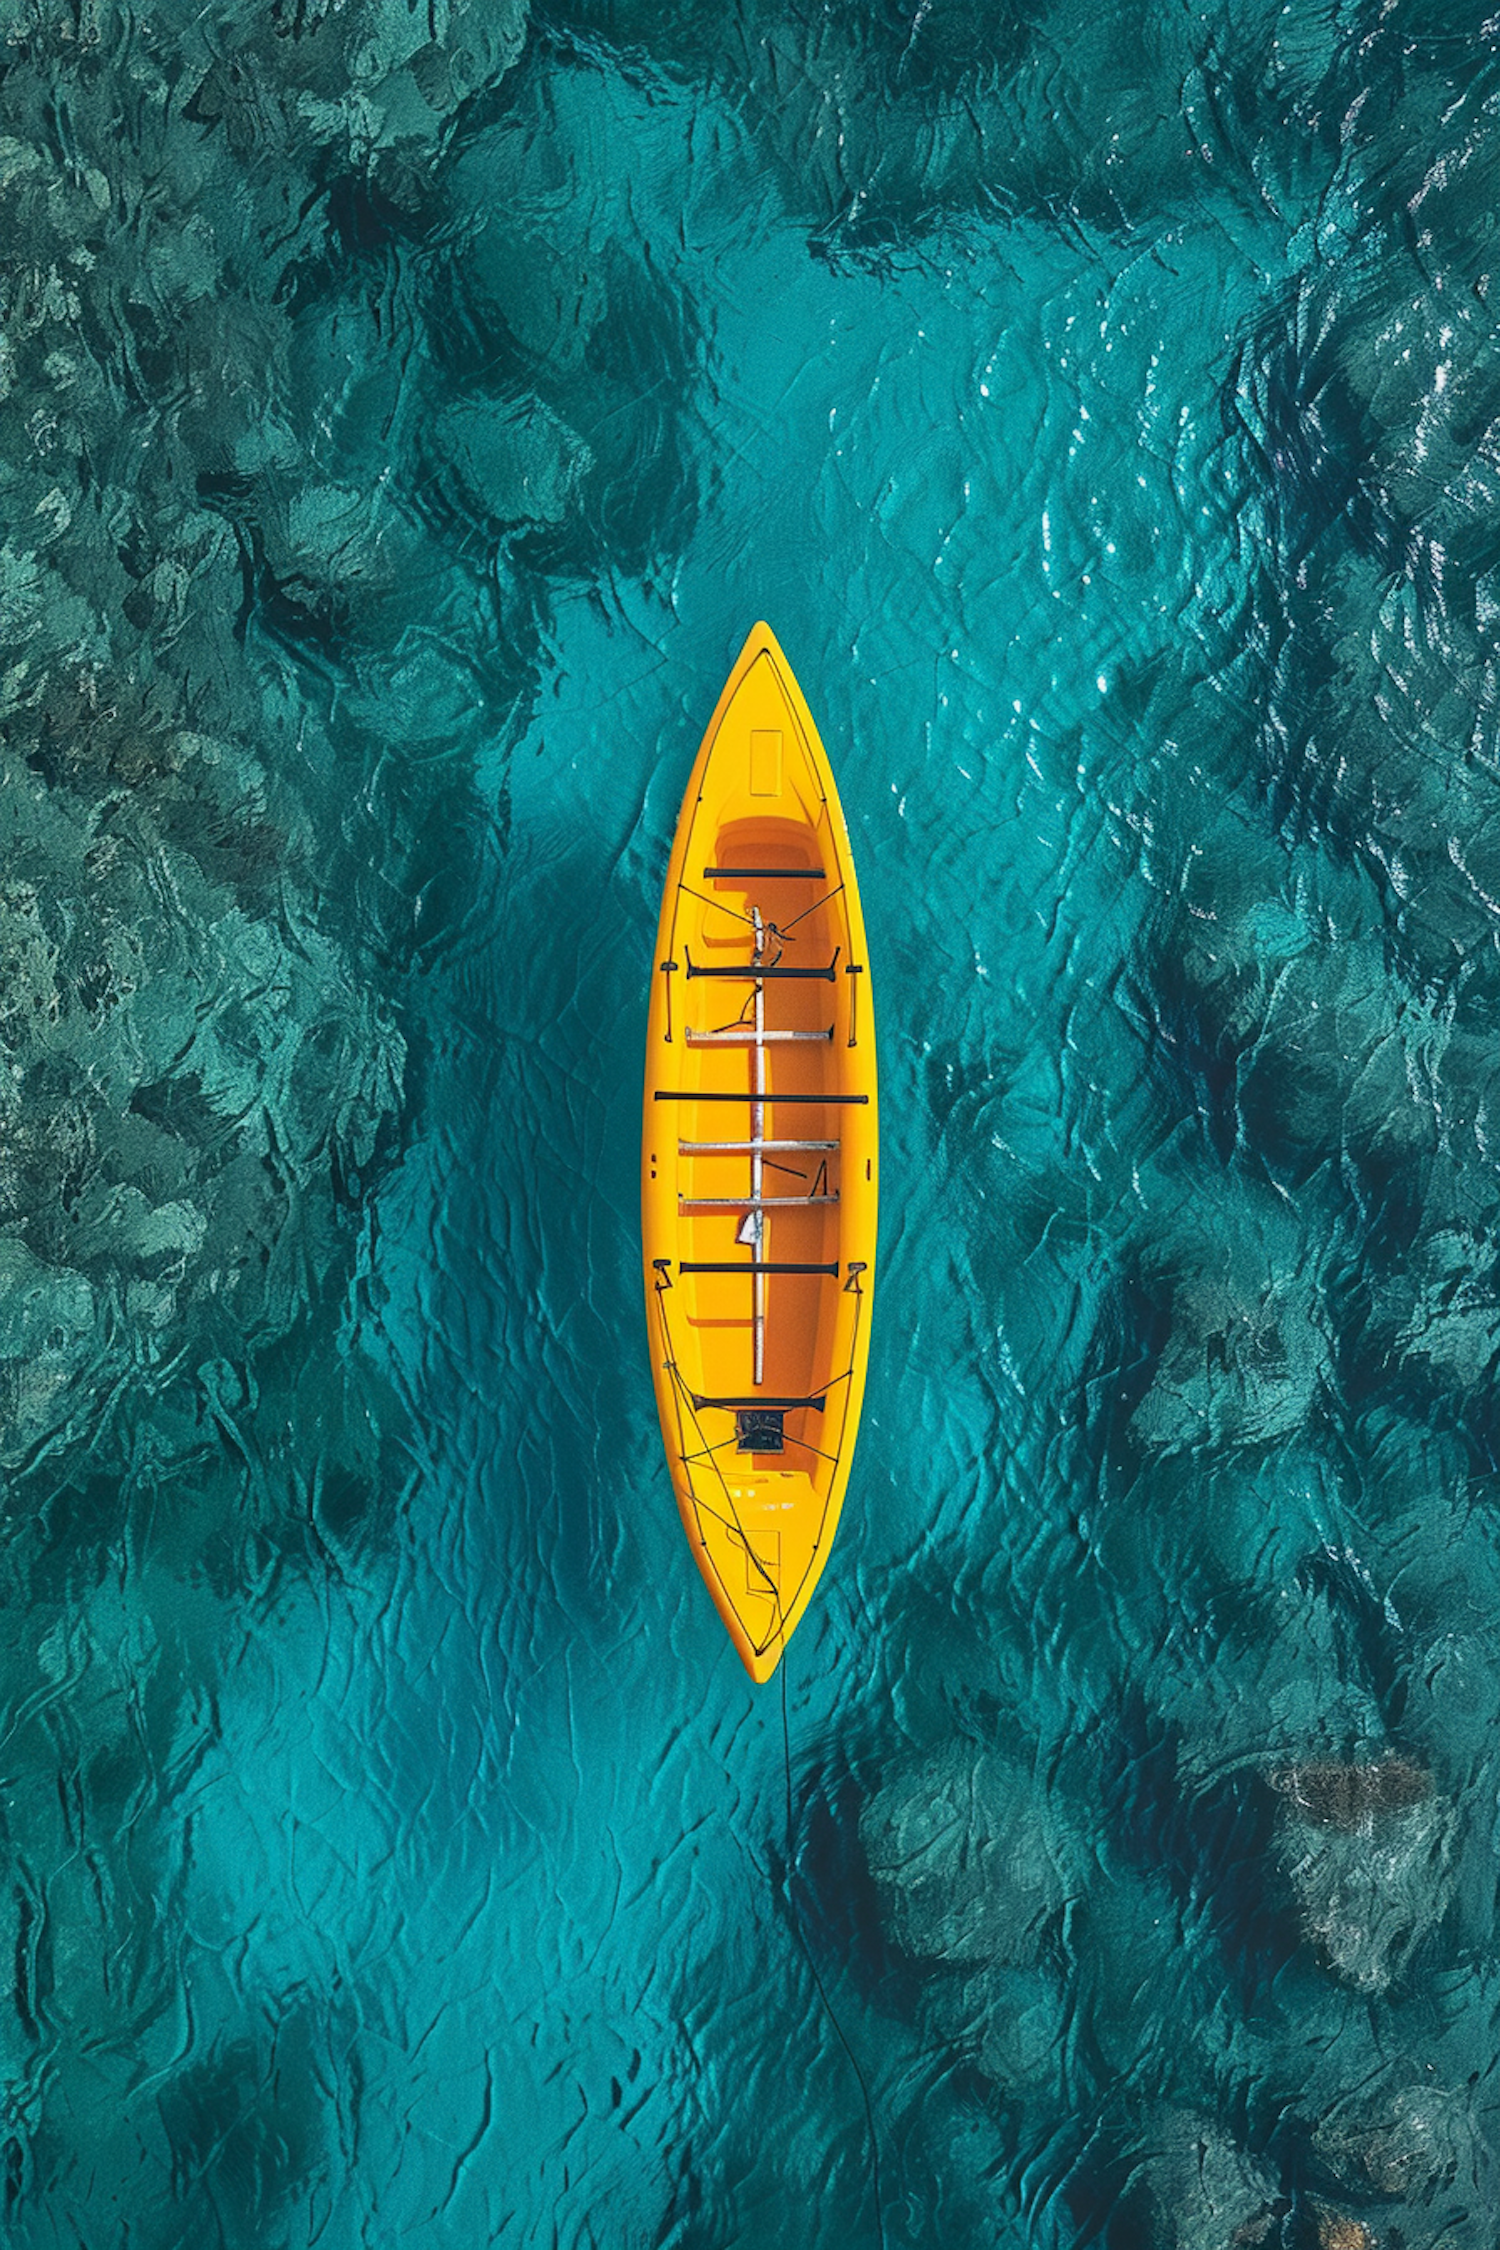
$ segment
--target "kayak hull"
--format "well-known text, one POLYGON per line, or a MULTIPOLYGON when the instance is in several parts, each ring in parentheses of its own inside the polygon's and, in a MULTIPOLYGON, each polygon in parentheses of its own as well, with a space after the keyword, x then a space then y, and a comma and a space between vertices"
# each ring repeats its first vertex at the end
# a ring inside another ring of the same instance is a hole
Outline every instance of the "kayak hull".
POLYGON ((758 1683, 770 1679, 825 1567, 847 1487, 868 1362, 878 1191, 875 1036, 865 935, 847 830, 826 755, 802 693, 769 627, 757 623, 736 661, 705 734, 685 796, 666 879, 649 1009, 642 1162, 643 1234, 648 1330, 658 1411, 673 1488, 694 1559, 746 1668, 758 1683))

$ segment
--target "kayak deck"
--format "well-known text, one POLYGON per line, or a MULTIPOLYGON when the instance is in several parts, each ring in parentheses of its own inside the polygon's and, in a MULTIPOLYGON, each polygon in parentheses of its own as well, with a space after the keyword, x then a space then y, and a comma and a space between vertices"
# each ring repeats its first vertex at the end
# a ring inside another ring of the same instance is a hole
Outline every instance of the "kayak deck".
POLYGON ((752 1678, 770 1677, 826 1562, 848 1475, 865 1374, 876 1225, 876 1080, 864 932, 844 822, 825 755, 791 671, 768 628, 756 626, 737 661, 701 748, 681 814, 664 896, 650 1015, 643 1154, 643 1223, 653 1376, 673 1487, 699 1568, 752 1678))

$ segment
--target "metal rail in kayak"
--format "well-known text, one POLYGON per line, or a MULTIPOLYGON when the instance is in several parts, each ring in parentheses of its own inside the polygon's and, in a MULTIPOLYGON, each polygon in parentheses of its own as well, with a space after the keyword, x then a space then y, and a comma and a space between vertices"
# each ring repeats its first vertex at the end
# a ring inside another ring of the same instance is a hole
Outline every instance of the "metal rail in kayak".
MULTIPOLYGON (((688 1027, 684 1034, 687 1046, 735 1045, 759 1048, 771 1044, 815 1043, 831 1044, 835 1028, 831 1026, 825 1031, 807 1031, 791 1029, 756 1030, 753 1026, 745 1025, 710 1031, 697 1031, 688 1027)), ((758 1094, 752 1090, 751 1099, 765 1099, 765 1091, 763 1087, 758 1094)))
POLYGON ((808 1151, 832 1151, 839 1147, 839 1141, 828 1139, 775 1138, 756 1141, 734 1140, 692 1142, 679 1139, 678 1145, 679 1153, 685 1155, 720 1153, 746 1153, 758 1146, 765 1150, 779 1152, 808 1151))
MULTIPOLYGON (((867 1093, 822 1092, 814 1093, 779 1092, 768 1089, 763 1098, 767 1105, 828 1106, 868 1106, 871 1098, 867 1093)), ((747 1104, 757 1098, 748 1090, 744 1092, 701 1089, 653 1089, 653 1100, 659 1102, 685 1101, 690 1102, 747 1104)))

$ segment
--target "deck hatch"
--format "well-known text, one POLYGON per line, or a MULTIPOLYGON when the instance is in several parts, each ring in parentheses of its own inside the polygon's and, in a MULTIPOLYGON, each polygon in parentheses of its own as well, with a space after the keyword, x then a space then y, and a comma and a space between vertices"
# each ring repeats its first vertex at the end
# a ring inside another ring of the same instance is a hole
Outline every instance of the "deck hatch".
POLYGON ((752 796, 776 798, 782 794, 783 738, 780 729, 753 729, 750 734, 749 763, 749 789, 752 796))

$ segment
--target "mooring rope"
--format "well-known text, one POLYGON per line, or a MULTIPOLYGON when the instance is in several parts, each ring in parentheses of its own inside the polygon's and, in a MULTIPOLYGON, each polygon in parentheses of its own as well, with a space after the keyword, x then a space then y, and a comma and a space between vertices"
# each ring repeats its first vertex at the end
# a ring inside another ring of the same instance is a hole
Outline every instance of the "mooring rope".
POLYGON ((792 1927, 828 2019, 846 2055, 859 2086, 866 2117, 871 2159, 871 2181, 880 2250, 887 2250, 880 2164, 880 2144, 870 2087, 852 2045, 835 2010, 809 1944, 796 1896, 795 1871, 795 1825, 790 1738, 788 1682, 788 1657, 784 1651, 780 1667, 782 1727, 785 1765, 786 1814, 786 1901, 792 1927))

